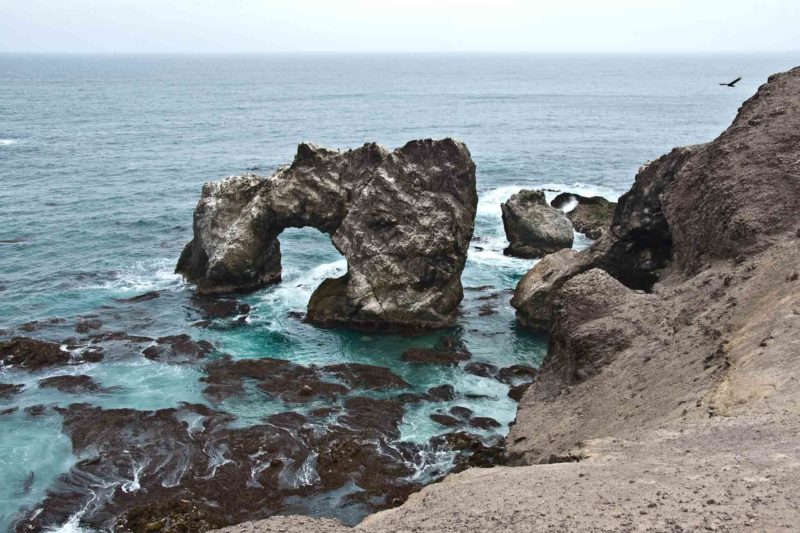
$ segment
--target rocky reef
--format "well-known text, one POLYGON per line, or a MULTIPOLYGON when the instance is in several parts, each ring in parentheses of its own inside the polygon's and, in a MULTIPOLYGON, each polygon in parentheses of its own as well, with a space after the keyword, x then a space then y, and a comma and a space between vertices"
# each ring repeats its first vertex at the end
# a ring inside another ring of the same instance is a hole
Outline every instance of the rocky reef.
POLYGON ((325 280, 310 298, 306 319, 318 325, 363 328, 434 328, 448 326, 463 295, 460 277, 473 231, 477 204, 475 166, 465 145, 452 139, 412 141, 392 153, 374 143, 344 153, 302 143, 292 164, 265 179, 251 174, 205 184, 194 217, 194 237, 182 254, 176 268, 203 293, 222 293, 253 290, 281 280, 280 233, 287 228, 313 227, 329 235, 335 248, 347 259, 348 271, 342 278, 325 280))
MULTIPOLYGON (((800 369, 797 346, 800 324, 800 222, 796 215, 800 202, 800 67, 771 77, 741 108, 731 127, 710 144, 676 149, 642 168, 631 190, 619 200, 610 229, 585 252, 563 251, 543 259, 520 283, 514 299, 522 324, 551 331, 549 351, 536 380, 523 395, 506 447, 512 467, 462 471, 411 496, 405 505, 367 517, 356 529, 367 532, 412 531, 695 531, 792 530, 800 520, 800 512, 792 496, 800 490, 797 458, 800 454, 800 369)), ((310 520, 286 517, 227 531, 304 531, 310 520)), ((348 531, 328 521, 320 531, 348 531)))
POLYGON ((574 237, 572 225, 563 212, 548 205, 543 191, 533 190, 523 190, 511 196, 507 202, 501 204, 502 218, 506 236, 510 244, 503 252, 507 255, 524 258, 538 258, 559 250, 572 247, 574 237))

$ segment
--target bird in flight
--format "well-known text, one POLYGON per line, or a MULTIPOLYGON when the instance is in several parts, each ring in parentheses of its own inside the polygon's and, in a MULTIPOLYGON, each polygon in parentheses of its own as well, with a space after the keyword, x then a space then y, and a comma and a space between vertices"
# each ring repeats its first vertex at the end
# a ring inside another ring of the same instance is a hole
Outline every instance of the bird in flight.
POLYGON ((735 85, 743 78, 739 77, 729 83, 721 83, 719 84, 720 86, 735 87, 735 85))

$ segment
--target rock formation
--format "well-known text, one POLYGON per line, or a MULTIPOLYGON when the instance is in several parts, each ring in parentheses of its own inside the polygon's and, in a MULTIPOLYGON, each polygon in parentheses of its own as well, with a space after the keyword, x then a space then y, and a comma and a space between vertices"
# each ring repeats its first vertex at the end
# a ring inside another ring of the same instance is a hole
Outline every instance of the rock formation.
POLYGON ((555 197, 551 203, 552 207, 562 210, 574 202, 574 207, 566 213, 567 218, 571 221, 576 231, 582 233, 591 239, 599 239, 611 224, 616 203, 599 196, 587 197, 572 193, 561 193, 555 197))
POLYGON ((381 327, 442 327, 452 323, 452 315, 464 295, 460 279, 472 235, 477 204, 475 166, 465 145, 450 139, 413 141, 391 153, 374 143, 346 152, 333 151, 307 144, 300 144, 294 162, 266 179, 248 174, 205 185, 194 215, 194 237, 183 252, 176 268, 204 294, 253 290, 281 280, 279 235, 286 227, 314 227, 329 235, 334 246, 347 259, 348 271, 342 278, 325 280, 310 298, 307 320, 320 325, 364 328, 381 327))
MULTIPOLYGON (((555 254, 538 264, 518 286, 515 304, 520 312, 533 300, 531 319, 551 330, 549 352, 535 381, 524 394, 506 445, 513 467, 463 471, 412 496, 403 506, 367 517, 356 530, 373 533, 403 530, 458 531, 597 531, 791 530, 800 520, 800 511, 791 496, 800 492, 797 458, 800 454, 800 369, 797 346, 800 335, 800 222, 796 215, 800 202, 800 68, 775 76, 743 105, 731 127, 711 144, 677 149, 641 169, 630 192, 620 198, 610 230, 587 251, 555 254)), ((290 533, 301 531, 310 524, 288 517, 227 531, 261 531, 277 526, 290 533)), ((327 523, 327 531, 347 531, 327 523)))
POLYGON ((547 205, 543 191, 531 190, 523 190, 511 196, 507 202, 501 204, 503 222, 507 239, 511 243, 503 252, 507 255, 524 258, 538 258, 565 248, 571 248, 574 238, 572 224, 562 212, 547 205))

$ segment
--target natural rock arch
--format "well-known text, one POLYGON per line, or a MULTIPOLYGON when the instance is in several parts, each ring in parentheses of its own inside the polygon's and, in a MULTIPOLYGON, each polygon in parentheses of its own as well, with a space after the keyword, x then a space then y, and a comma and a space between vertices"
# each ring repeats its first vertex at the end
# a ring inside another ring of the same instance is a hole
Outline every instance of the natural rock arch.
POLYGON ((205 185, 194 215, 194 239, 185 247, 176 268, 203 293, 247 292, 281 280, 280 233, 286 228, 313 227, 329 235, 334 246, 347 259, 348 271, 342 278, 325 280, 310 298, 307 318, 314 323, 327 326, 424 328, 448 326, 464 294, 460 280, 473 232, 477 202, 475 166, 465 145, 452 139, 413 141, 391 153, 374 142, 346 152, 329 150, 309 144, 300 144, 293 163, 267 178, 248 174, 205 185))

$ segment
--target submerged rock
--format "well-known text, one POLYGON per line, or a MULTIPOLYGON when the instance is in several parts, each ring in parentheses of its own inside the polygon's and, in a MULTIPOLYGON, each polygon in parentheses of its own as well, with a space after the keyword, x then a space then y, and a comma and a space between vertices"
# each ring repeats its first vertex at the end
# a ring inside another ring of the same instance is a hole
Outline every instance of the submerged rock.
POLYGON ((463 343, 450 337, 442 337, 435 348, 411 348, 404 351, 401 356, 403 361, 414 363, 426 363, 452 365, 457 364, 470 358, 471 354, 463 343))
POLYGON ((617 204, 599 196, 587 197, 572 193, 561 193, 555 197, 551 204, 552 208, 563 209, 571 203, 577 204, 565 215, 571 221, 576 231, 582 233, 591 239, 599 239, 610 227, 613 217, 615 208, 617 204))
POLYGON ((190 336, 185 334, 161 337, 156 340, 156 344, 145 349, 142 353, 149 359, 173 363, 184 363, 193 362, 203 358, 214 349, 211 343, 205 340, 197 341, 192 340, 190 336))
POLYGON ((85 375, 64 375, 62 376, 56 376, 39 380, 38 385, 41 388, 52 388, 61 392, 74 394, 92 392, 99 392, 105 390, 89 376, 85 375))
POLYGON ((332 400, 348 392, 349 388, 341 384, 324 380, 325 376, 316 368, 302 366, 283 360, 265 358, 261 359, 246 359, 233 361, 226 358, 211 363, 206 367, 207 375, 201 380, 208 384, 204 393, 215 401, 221 401, 229 397, 245 393, 244 379, 254 380, 258 389, 283 401, 295 403, 305 403, 319 399, 332 400))
POLYGON ((460 424, 461 421, 457 418, 447 415, 439 413, 434 413, 429 415, 430 419, 440 425, 447 427, 452 427, 460 424))
POLYGON ((488 417, 474 417, 469 420, 469 425, 476 428, 483 429, 495 429, 501 427, 500 423, 493 419, 488 417))
POLYGON ((102 322, 98 318, 92 317, 86 317, 79 320, 75 326, 75 330, 77 333, 84 334, 88 333, 93 330, 100 329, 102 326, 102 322))
POLYGON ((352 363, 342 363, 344 364, 330 365, 321 368, 321 370, 343 381, 350 387, 368 390, 381 390, 397 388, 406 388, 410 386, 405 380, 395 374, 385 367, 364 364, 352 363))
POLYGON ((324 326, 423 328, 448 326, 463 295, 460 277, 473 231, 477 202, 475 166, 465 145, 450 139, 413 141, 391 153, 374 143, 342 153, 307 144, 300 145, 293 164, 264 179, 250 174, 205 185, 194 215, 194 237, 183 252, 176 268, 204 294, 252 290, 281 280, 279 235, 287 227, 314 227, 331 236, 332 244, 347 258, 348 270, 344 277, 325 280, 310 298, 306 320, 324 326))
POLYGON ((241 303, 234 299, 228 298, 216 298, 198 295, 192 298, 192 302, 199 310, 204 319, 214 319, 225 318, 240 315, 247 315, 250 311, 250 305, 245 303, 241 303))
POLYGON ((14 384, 0 383, 0 399, 5 400, 9 399, 12 395, 20 393, 24 389, 24 385, 18 384, 14 384))
POLYGON ((15 337, 7 341, 0 341, 0 359, 3 365, 11 365, 24 367, 33 370, 49 366, 68 364, 70 360, 69 353, 61 349, 59 344, 23 337, 15 337))
POLYGON ((132 297, 128 298, 120 298, 114 300, 121 303, 137 303, 154 300, 160 297, 160 291, 151 291, 146 293, 132 297))
POLYGON ((433 401, 442 401, 440 402, 449 401, 455 399, 456 395, 455 389, 453 385, 448 384, 444 384, 439 386, 429 388, 427 392, 427 396, 433 401))
POLYGON ((572 248, 574 238, 572 225, 563 212, 548 205, 543 191, 533 190, 523 190, 511 196, 507 202, 501 204, 502 216, 506 236, 510 244, 503 252, 507 255, 524 258, 538 258, 565 248, 572 248))
POLYGON ((489 363, 481 362, 468 362, 464 367, 464 371, 471 374, 481 377, 493 377, 497 375, 498 370, 499 370, 497 366, 489 363))

